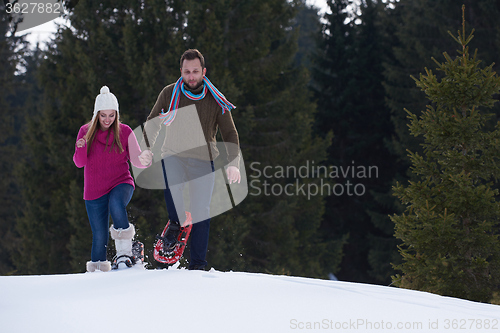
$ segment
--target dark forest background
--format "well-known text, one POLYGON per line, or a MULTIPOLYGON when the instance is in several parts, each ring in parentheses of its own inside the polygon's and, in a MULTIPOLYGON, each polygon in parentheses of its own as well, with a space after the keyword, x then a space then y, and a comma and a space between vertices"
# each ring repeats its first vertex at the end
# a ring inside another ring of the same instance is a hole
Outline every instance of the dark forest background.
MULTIPOLYGON (((463 3, 467 30, 476 29, 471 44, 485 64, 497 63, 500 52, 500 2, 493 0, 472 0, 328 1, 329 10, 326 15, 300 1, 274 0, 134 0, 64 1, 71 28, 61 27, 53 40, 43 49, 30 47, 25 40, 14 35, 15 25, 3 9, 0 14, 0 125, 1 177, 0 208, 0 274, 43 274, 83 272, 90 257, 91 235, 83 199, 83 170, 75 167, 72 158, 78 128, 91 119, 94 99, 102 85, 108 85, 119 99, 121 120, 133 128, 143 123, 162 88, 179 78, 179 58, 185 49, 197 47, 206 57, 208 77, 237 108, 233 112, 249 179, 283 186, 298 181, 290 177, 259 178, 249 165, 301 167, 307 163, 331 167, 377 167, 378 173, 369 177, 319 177, 313 173, 298 180, 302 184, 363 184, 363 195, 293 195, 256 195, 254 190, 234 209, 212 219, 208 258, 209 265, 217 269, 328 278, 333 274, 340 280, 388 285, 395 272, 392 265, 401 262, 390 214, 398 214, 403 208, 391 192, 396 181, 406 183, 411 177, 406 149, 420 151, 420 142, 408 133, 406 108, 417 114, 429 103, 411 78, 434 66, 431 56, 441 60, 443 51, 456 56, 457 43, 447 34, 461 29, 463 3)), ((137 188, 128 209, 131 222, 136 225, 139 239, 144 242, 151 268, 159 267, 152 258, 151 252, 155 234, 161 231, 168 218, 162 192, 137 188)), ((499 114, 497 104, 492 111, 499 114)))

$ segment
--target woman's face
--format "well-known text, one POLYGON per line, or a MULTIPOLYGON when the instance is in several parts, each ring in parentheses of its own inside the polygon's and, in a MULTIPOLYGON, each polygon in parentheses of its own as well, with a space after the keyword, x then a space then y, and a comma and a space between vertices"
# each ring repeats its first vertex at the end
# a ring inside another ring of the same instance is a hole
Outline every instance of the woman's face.
POLYGON ((100 127, 102 131, 108 130, 115 120, 116 116, 116 111, 114 110, 100 110, 99 113, 99 119, 100 127))

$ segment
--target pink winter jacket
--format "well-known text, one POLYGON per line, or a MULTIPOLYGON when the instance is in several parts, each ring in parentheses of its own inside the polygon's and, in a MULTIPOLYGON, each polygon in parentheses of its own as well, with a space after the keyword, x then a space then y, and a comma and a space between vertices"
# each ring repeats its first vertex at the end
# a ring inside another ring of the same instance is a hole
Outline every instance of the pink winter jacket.
MULTIPOLYGON (((83 196, 84 200, 94 200, 110 192, 116 185, 124 183, 129 184, 135 187, 129 168, 128 159, 135 166, 139 168, 147 168, 140 163, 138 156, 142 153, 137 140, 131 128, 124 124, 120 124, 120 140, 124 149, 123 153, 119 153, 119 148, 115 149, 113 145, 110 153, 110 147, 114 139, 113 132, 109 133, 108 146, 106 150, 106 139, 109 132, 98 129, 91 148, 87 155, 87 146, 79 148, 75 146, 75 152, 73 158, 75 165, 79 168, 84 167, 84 192, 83 196)), ((87 132, 89 126, 87 123, 80 128, 76 141, 84 137, 87 132)))

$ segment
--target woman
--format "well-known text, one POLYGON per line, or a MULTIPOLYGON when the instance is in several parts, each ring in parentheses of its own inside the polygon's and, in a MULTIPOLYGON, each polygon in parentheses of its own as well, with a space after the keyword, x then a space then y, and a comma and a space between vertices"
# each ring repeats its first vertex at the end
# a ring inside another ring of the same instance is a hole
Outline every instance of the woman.
POLYGON ((96 270, 107 271, 111 270, 111 263, 106 260, 106 250, 109 234, 115 240, 116 254, 113 266, 117 267, 120 262, 125 262, 130 267, 132 263, 132 240, 135 234, 135 227, 129 223, 126 209, 135 188, 134 182, 129 170, 128 159, 136 167, 145 168, 152 162, 152 154, 148 151, 141 152, 135 136, 131 128, 119 121, 119 107, 117 99, 107 86, 103 86, 95 101, 93 117, 91 121, 80 128, 77 138, 73 159, 76 166, 80 168, 84 166, 84 198, 87 212, 93 236, 92 240, 91 261, 87 262, 87 271, 92 272, 96 270), (110 214, 114 224, 108 230, 110 214))

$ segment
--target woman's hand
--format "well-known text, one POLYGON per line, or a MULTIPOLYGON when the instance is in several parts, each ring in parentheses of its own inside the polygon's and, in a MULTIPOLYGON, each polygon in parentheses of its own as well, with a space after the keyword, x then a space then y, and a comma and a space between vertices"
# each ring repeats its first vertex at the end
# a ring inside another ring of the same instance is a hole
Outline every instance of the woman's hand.
POLYGON ((85 147, 86 143, 86 140, 83 138, 79 139, 76 143, 76 146, 79 148, 85 147))

